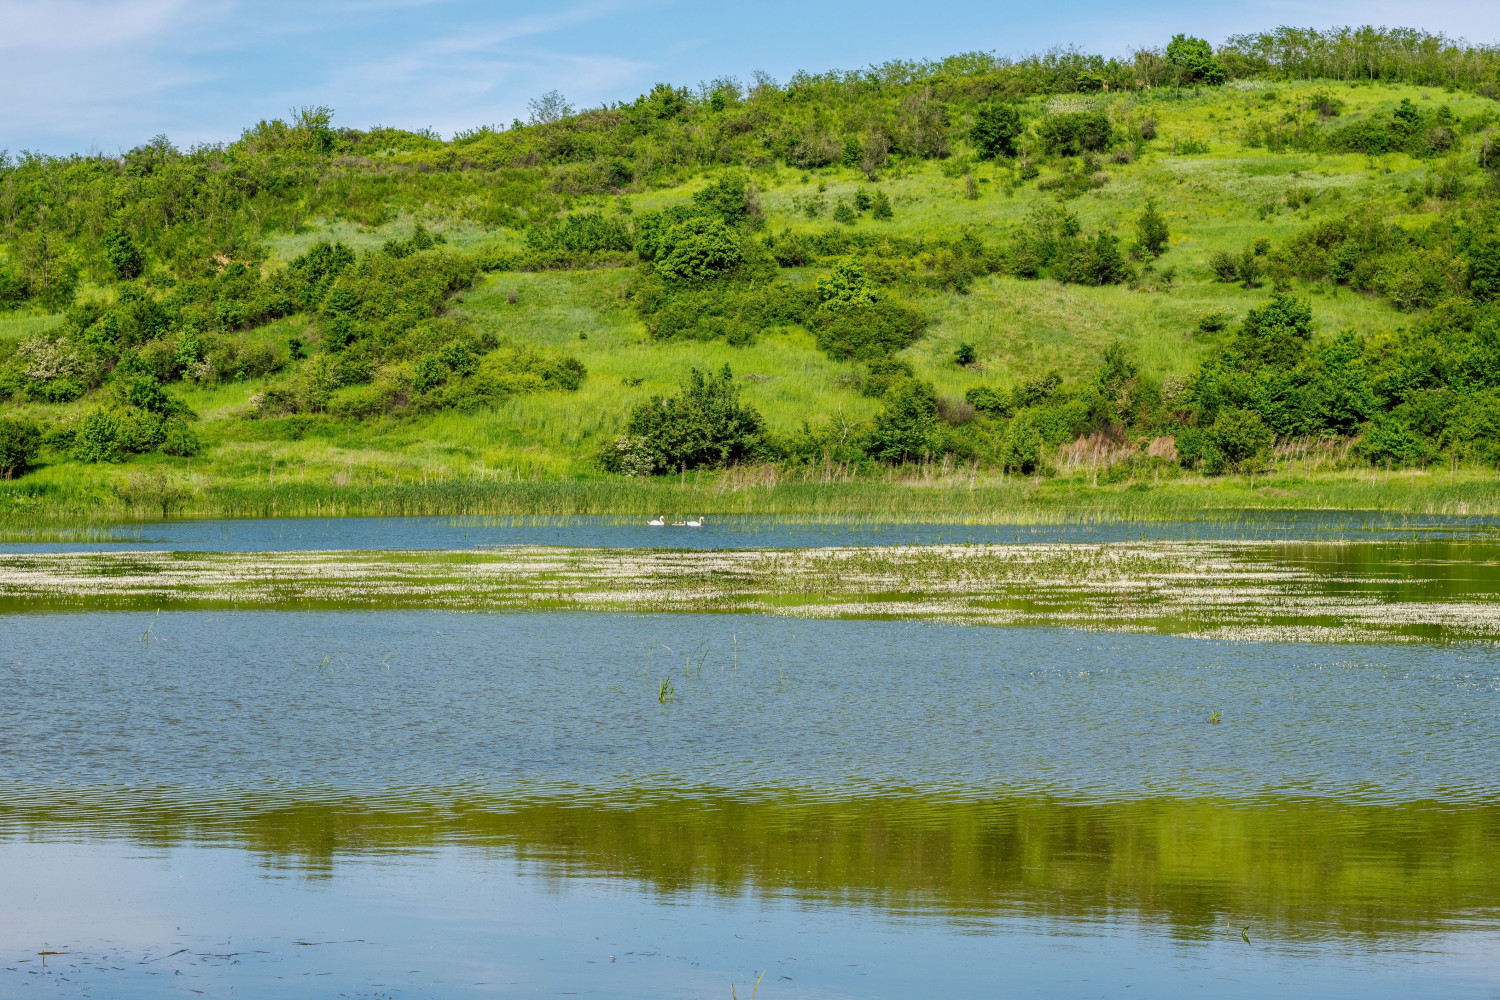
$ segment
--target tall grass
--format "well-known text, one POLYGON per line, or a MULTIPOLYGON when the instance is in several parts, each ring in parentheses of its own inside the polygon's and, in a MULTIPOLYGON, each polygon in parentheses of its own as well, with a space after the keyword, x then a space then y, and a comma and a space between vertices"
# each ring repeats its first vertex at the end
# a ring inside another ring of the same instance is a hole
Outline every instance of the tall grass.
MULTIPOLYGON (((1154 521, 1234 517, 1245 511, 1365 511, 1415 515, 1500 516, 1500 481, 1490 469, 1390 473, 1366 471, 1182 479, 1094 486, 1087 476, 1043 480, 917 467, 866 478, 819 469, 791 474, 767 467, 654 479, 613 478, 509 480, 463 478, 375 483, 302 482, 295 479, 200 483, 170 514, 175 517, 253 518, 379 516, 634 516, 661 513, 903 521, 964 521, 980 523, 1026 523, 1099 520, 1154 521)), ((20 539, 42 530, 86 531, 88 525, 121 520, 159 520, 162 512, 153 497, 84 482, 38 490, 22 481, 0 483, 0 538, 20 539)))

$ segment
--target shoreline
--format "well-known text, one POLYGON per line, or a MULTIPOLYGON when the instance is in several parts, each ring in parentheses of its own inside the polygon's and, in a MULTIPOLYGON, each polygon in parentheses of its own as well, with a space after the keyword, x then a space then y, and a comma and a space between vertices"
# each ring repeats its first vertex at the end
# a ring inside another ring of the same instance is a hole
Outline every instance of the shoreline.
POLYGON ((1500 476, 1488 468, 1387 473, 1364 470, 1302 476, 1290 472, 1097 484, 1084 477, 1035 478, 922 475, 834 481, 740 469, 681 477, 518 480, 455 479, 340 485, 294 480, 221 480, 158 465, 81 483, 28 479, 0 482, 0 530, 29 522, 124 523, 184 519, 449 516, 634 516, 674 511, 689 514, 807 518, 868 518, 894 522, 964 520, 979 524, 1104 520, 1124 521, 1219 520, 1250 512, 1314 512, 1463 517, 1500 517, 1500 476))

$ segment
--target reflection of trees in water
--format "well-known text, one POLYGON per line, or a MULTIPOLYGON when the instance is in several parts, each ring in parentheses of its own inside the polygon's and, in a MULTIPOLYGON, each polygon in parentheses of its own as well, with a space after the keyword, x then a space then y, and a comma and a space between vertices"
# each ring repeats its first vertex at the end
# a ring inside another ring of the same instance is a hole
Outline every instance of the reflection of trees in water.
POLYGON ((963 919, 1010 913, 1073 918, 1125 910, 1188 937, 1219 931, 1228 920, 1254 923, 1283 939, 1428 931, 1493 908, 1500 892, 1500 805, 1354 804, 1312 799, 1229 802, 1163 799, 1089 804, 1030 797, 983 802, 896 795, 877 799, 811 801, 690 798, 633 802, 570 800, 515 802, 468 799, 457 793, 428 800, 346 800, 302 803, 244 802, 205 806, 167 801, 137 808, 117 797, 72 797, 68 805, 12 802, 0 815, 5 828, 39 834, 122 836, 144 844, 229 843, 315 876, 331 876, 348 857, 456 844, 503 847, 544 875, 593 875, 629 878, 653 892, 788 893, 802 902, 861 906, 963 919))

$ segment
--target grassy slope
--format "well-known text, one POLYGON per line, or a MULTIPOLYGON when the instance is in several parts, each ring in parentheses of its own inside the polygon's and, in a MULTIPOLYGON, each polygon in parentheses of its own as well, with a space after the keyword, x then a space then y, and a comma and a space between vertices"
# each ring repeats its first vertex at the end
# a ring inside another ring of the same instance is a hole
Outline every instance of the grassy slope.
MULTIPOLYGON (((1409 206, 1403 189, 1437 164, 1392 156, 1274 154, 1239 146, 1237 133, 1248 116, 1267 114, 1267 90, 1287 103, 1316 86, 1260 85, 1137 109, 1158 118, 1160 138, 1133 164, 1107 163, 1110 183, 1067 204, 1088 231, 1111 228, 1127 243, 1147 198, 1156 199, 1172 225, 1172 248, 1158 266, 1177 268, 1178 281, 1167 291, 1080 287, 1002 277, 983 278, 966 294, 932 294, 918 300, 935 322, 906 355, 944 393, 957 395, 980 381, 1003 386, 1053 366, 1075 375, 1094 365, 1103 346, 1118 338, 1133 345, 1147 370, 1160 375, 1184 375, 1213 344, 1194 330, 1199 317, 1215 309, 1239 317, 1269 294, 1212 281, 1205 261, 1214 249, 1239 249, 1259 235, 1279 242, 1314 221, 1374 201, 1419 223, 1436 205, 1409 206), (985 371, 977 374, 951 364, 951 353, 961 340, 975 344, 985 371), (1209 155, 1170 156, 1172 138, 1209 139, 1209 155), (1288 209, 1285 196, 1294 187, 1314 193, 1301 210, 1288 209)), ((336 425, 295 440, 276 427, 236 419, 256 383, 179 390, 204 419, 198 428, 210 449, 190 465, 195 484, 243 485, 253 494, 278 478, 322 488, 455 480, 502 481, 594 477, 591 454, 620 427, 630 406, 651 394, 670 391, 689 365, 731 365, 737 374, 764 376, 745 383, 744 395, 779 432, 843 413, 851 420, 871 415, 877 405, 836 383, 852 366, 829 361, 801 330, 770 331, 746 348, 713 343, 652 343, 624 300, 625 270, 490 274, 458 304, 481 327, 522 342, 564 347, 585 361, 591 374, 578 394, 544 394, 514 399, 498 409, 336 425)), ((896 219, 880 224, 862 216, 857 228, 913 236, 947 236, 968 225, 998 243, 1037 203, 1053 198, 1033 182, 1014 189, 1008 165, 976 164, 979 199, 969 200, 953 163, 931 162, 894 169, 879 182, 895 202, 896 219)), ((782 167, 756 173, 768 224, 774 231, 823 229, 834 224, 826 217, 811 221, 793 209, 793 199, 822 192, 828 207, 867 183, 858 172, 836 167, 807 173, 782 167)), ((1321 330, 1385 331, 1407 320, 1382 303, 1350 291, 1320 285, 1307 288, 1321 330)), ((186 462, 148 455, 118 468, 86 468, 56 457, 27 481, 90 493, 158 464, 186 472, 186 462)), ((1406 98, 1449 102, 1460 116, 1478 111, 1483 99, 1413 87, 1340 88, 1348 119, 1406 98)), ((340 222, 275 240, 272 257, 287 260, 317 239, 335 238, 365 249, 410 229, 410 217, 371 229, 340 222)), ((0 314, 0 337, 22 337, 55 323, 56 317, 0 314)), ((456 226, 445 230, 454 246, 519 242, 515 235, 456 226)), ((630 199, 636 212, 686 200, 706 176, 680 189, 648 192, 630 199)), ((1170 491, 1221 503, 1235 488, 1178 482, 1170 491)), ((259 335, 284 338, 304 321, 296 317, 263 329, 259 335)), ((1285 491, 1290 505, 1321 502, 1293 487, 1285 491)), ((55 420, 85 406, 37 408, 55 420)), ((1490 488, 1461 500, 1487 510, 1490 488)), ((615 210, 614 198, 593 198, 579 205, 615 210)), ((1049 492, 1069 495, 1076 487, 1058 482, 1049 492)), ((969 510, 973 496, 950 506, 969 510)))

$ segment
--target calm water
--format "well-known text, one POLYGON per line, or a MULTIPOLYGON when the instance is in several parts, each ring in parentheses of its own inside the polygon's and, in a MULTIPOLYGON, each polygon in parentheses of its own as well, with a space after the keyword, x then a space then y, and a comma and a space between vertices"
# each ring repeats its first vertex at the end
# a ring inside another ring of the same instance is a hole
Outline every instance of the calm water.
POLYGON ((1364 996, 1496 996, 1500 972, 1500 654, 1490 646, 1229 644, 1176 637, 724 615, 468 614, 412 611, 19 615, 0 617, 0 859, 0 994, 154 996, 163 994, 432 997, 568 993, 641 998, 747 995, 758 974, 763 996, 1364 996))
MULTIPOLYGON (((647 526, 645 517, 451 518, 447 517, 188 520, 113 526, 81 542, 0 542, 0 552, 92 551, 111 548, 199 551, 458 549, 484 546, 555 545, 602 547, 742 548, 959 543, 1092 542, 1207 539, 1326 540, 1330 539, 1495 537, 1500 520, 1484 517, 1429 516, 1328 512, 1251 512, 1197 521, 1114 521, 1032 525, 924 524, 864 522, 798 522, 769 517, 709 517, 701 528, 647 526)), ((667 521, 682 521, 698 515, 667 515, 667 521)))

